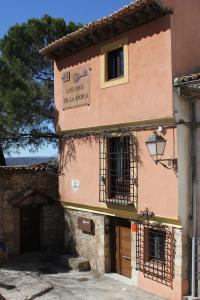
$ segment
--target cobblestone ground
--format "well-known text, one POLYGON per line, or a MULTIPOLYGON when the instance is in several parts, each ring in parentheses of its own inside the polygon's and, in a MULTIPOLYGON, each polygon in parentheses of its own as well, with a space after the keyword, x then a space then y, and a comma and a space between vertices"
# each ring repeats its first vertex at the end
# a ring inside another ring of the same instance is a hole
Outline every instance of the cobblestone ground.
POLYGON ((79 272, 72 270, 66 270, 59 266, 58 261, 52 256, 39 254, 31 256, 24 256, 16 260, 11 261, 5 264, 0 266, 0 299, 13 300, 30 300, 34 299, 43 300, 123 300, 165 300, 136 288, 131 285, 131 280, 114 274, 103 275, 95 274, 91 272, 79 272), (16 288, 6 289, 6 284, 16 286, 16 288), (13 280, 13 274, 15 279, 13 280), (1 298, 2 295, 5 298, 1 298))
POLYGON ((164 299, 145 292, 139 289, 135 288, 129 284, 117 279, 114 279, 108 276, 104 275, 100 275, 94 274, 90 272, 79 273, 75 271, 71 271, 68 273, 53 275, 46 275, 42 276, 54 286, 54 289, 47 294, 38 298, 38 300, 66 300, 70 299, 77 300, 138 300, 164 300, 164 299))

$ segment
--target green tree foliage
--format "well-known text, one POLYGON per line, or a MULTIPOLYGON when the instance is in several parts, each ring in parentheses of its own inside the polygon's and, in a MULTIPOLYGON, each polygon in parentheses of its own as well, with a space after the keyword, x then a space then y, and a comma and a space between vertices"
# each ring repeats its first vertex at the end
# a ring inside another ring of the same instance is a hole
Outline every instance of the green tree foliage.
POLYGON ((40 55, 39 50, 46 46, 57 39, 80 28, 81 24, 76 24, 72 22, 66 24, 63 18, 54 18, 47 15, 40 19, 33 18, 24 23, 15 25, 10 28, 5 36, 0 41, 0 141, 4 150, 23 148, 29 145, 33 150, 38 148, 44 143, 54 141, 50 138, 55 134, 55 129, 54 125, 55 119, 53 87, 53 63, 48 59, 40 55), (48 139, 38 137, 44 135, 50 137, 48 139))

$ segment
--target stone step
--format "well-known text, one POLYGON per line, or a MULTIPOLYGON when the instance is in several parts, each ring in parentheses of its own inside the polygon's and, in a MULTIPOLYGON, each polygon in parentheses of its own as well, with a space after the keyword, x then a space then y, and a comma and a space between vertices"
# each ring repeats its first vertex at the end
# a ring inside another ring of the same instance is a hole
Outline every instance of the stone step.
POLYGON ((33 274, 27 274, 27 272, 16 271, 8 270, 4 272, 1 269, 0 274, 0 278, 1 282, 0 289, 0 300, 32 300, 47 293, 53 289, 53 285, 49 282, 38 277, 33 274), (6 284, 8 283, 12 280, 14 288, 8 288, 10 284, 6 284))
POLYGON ((76 270, 80 272, 89 271, 91 269, 90 266, 89 260, 85 258, 80 257, 76 257, 67 255, 61 255, 60 258, 60 262, 62 266, 66 268, 67 267, 71 269, 76 270))

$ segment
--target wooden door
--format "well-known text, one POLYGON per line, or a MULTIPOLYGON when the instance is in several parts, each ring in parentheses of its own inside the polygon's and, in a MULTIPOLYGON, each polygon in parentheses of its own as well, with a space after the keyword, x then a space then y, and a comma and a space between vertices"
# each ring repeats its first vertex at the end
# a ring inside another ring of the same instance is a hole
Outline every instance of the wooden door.
POLYGON ((117 254, 119 262, 118 263, 118 273, 124 276, 132 278, 131 277, 131 231, 130 227, 126 227, 123 225, 119 225, 118 228, 118 250, 117 254))
POLYGON ((40 250, 41 245, 40 236, 40 207, 31 207, 27 206, 20 209, 20 245, 21 253, 37 251, 40 250))
POLYGON ((112 262, 112 270, 117 273, 127 277, 131 278, 132 269, 131 266, 131 226, 129 221, 127 220, 119 219, 115 219, 114 224, 113 232, 115 232, 115 235, 111 235, 116 238, 111 240, 112 245, 111 249, 113 250, 112 256, 115 258, 112 262))

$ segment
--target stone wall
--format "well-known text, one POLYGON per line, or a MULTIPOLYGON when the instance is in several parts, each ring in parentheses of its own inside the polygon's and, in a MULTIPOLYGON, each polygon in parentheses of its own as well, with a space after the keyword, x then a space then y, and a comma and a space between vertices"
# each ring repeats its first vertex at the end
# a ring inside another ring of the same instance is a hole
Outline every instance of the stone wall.
POLYGON ((188 264, 189 260, 189 256, 191 255, 191 241, 189 237, 190 236, 183 235, 183 233, 182 229, 179 229, 175 228, 174 231, 174 239, 175 243, 174 252, 174 278, 177 279, 183 279, 181 280, 189 279, 190 265, 188 264))
POLYGON ((3 203, 0 199, 0 239, 3 239, 3 203))
POLYGON ((43 249, 50 249, 55 250, 61 248, 63 248, 64 244, 64 211, 62 206, 58 203, 57 204, 51 205, 47 205, 43 206, 42 211, 43 226, 43 230, 42 245, 43 249))
POLYGON ((0 190, 0 241, 4 240, 5 242, 8 253, 11 256, 20 254, 20 208, 28 204, 32 203, 32 206, 39 205, 40 209, 40 222, 41 244, 41 249, 45 249, 56 250, 64 247, 64 211, 62 206, 58 200, 58 190, 57 167, 46 164, 29 166, 19 167, 0 167, 0 183, 1 181, 0 190))
POLYGON ((85 212, 68 209, 65 209, 65 220, 66 224, 65 237, 65 244, 68 254, 75 254, 89 260, 92 271, 95 271, 101 273, 105 273, 111 270, 110 245, 110 237, 109 232, 106 232, 106 226, 109 225, 109 217, 88 212, 85 212), (78 229, 78 217, 88 218, 86 219, 92 219, 94 223, 95 230, 94 234, 83 233, 81 229, 78 229))

